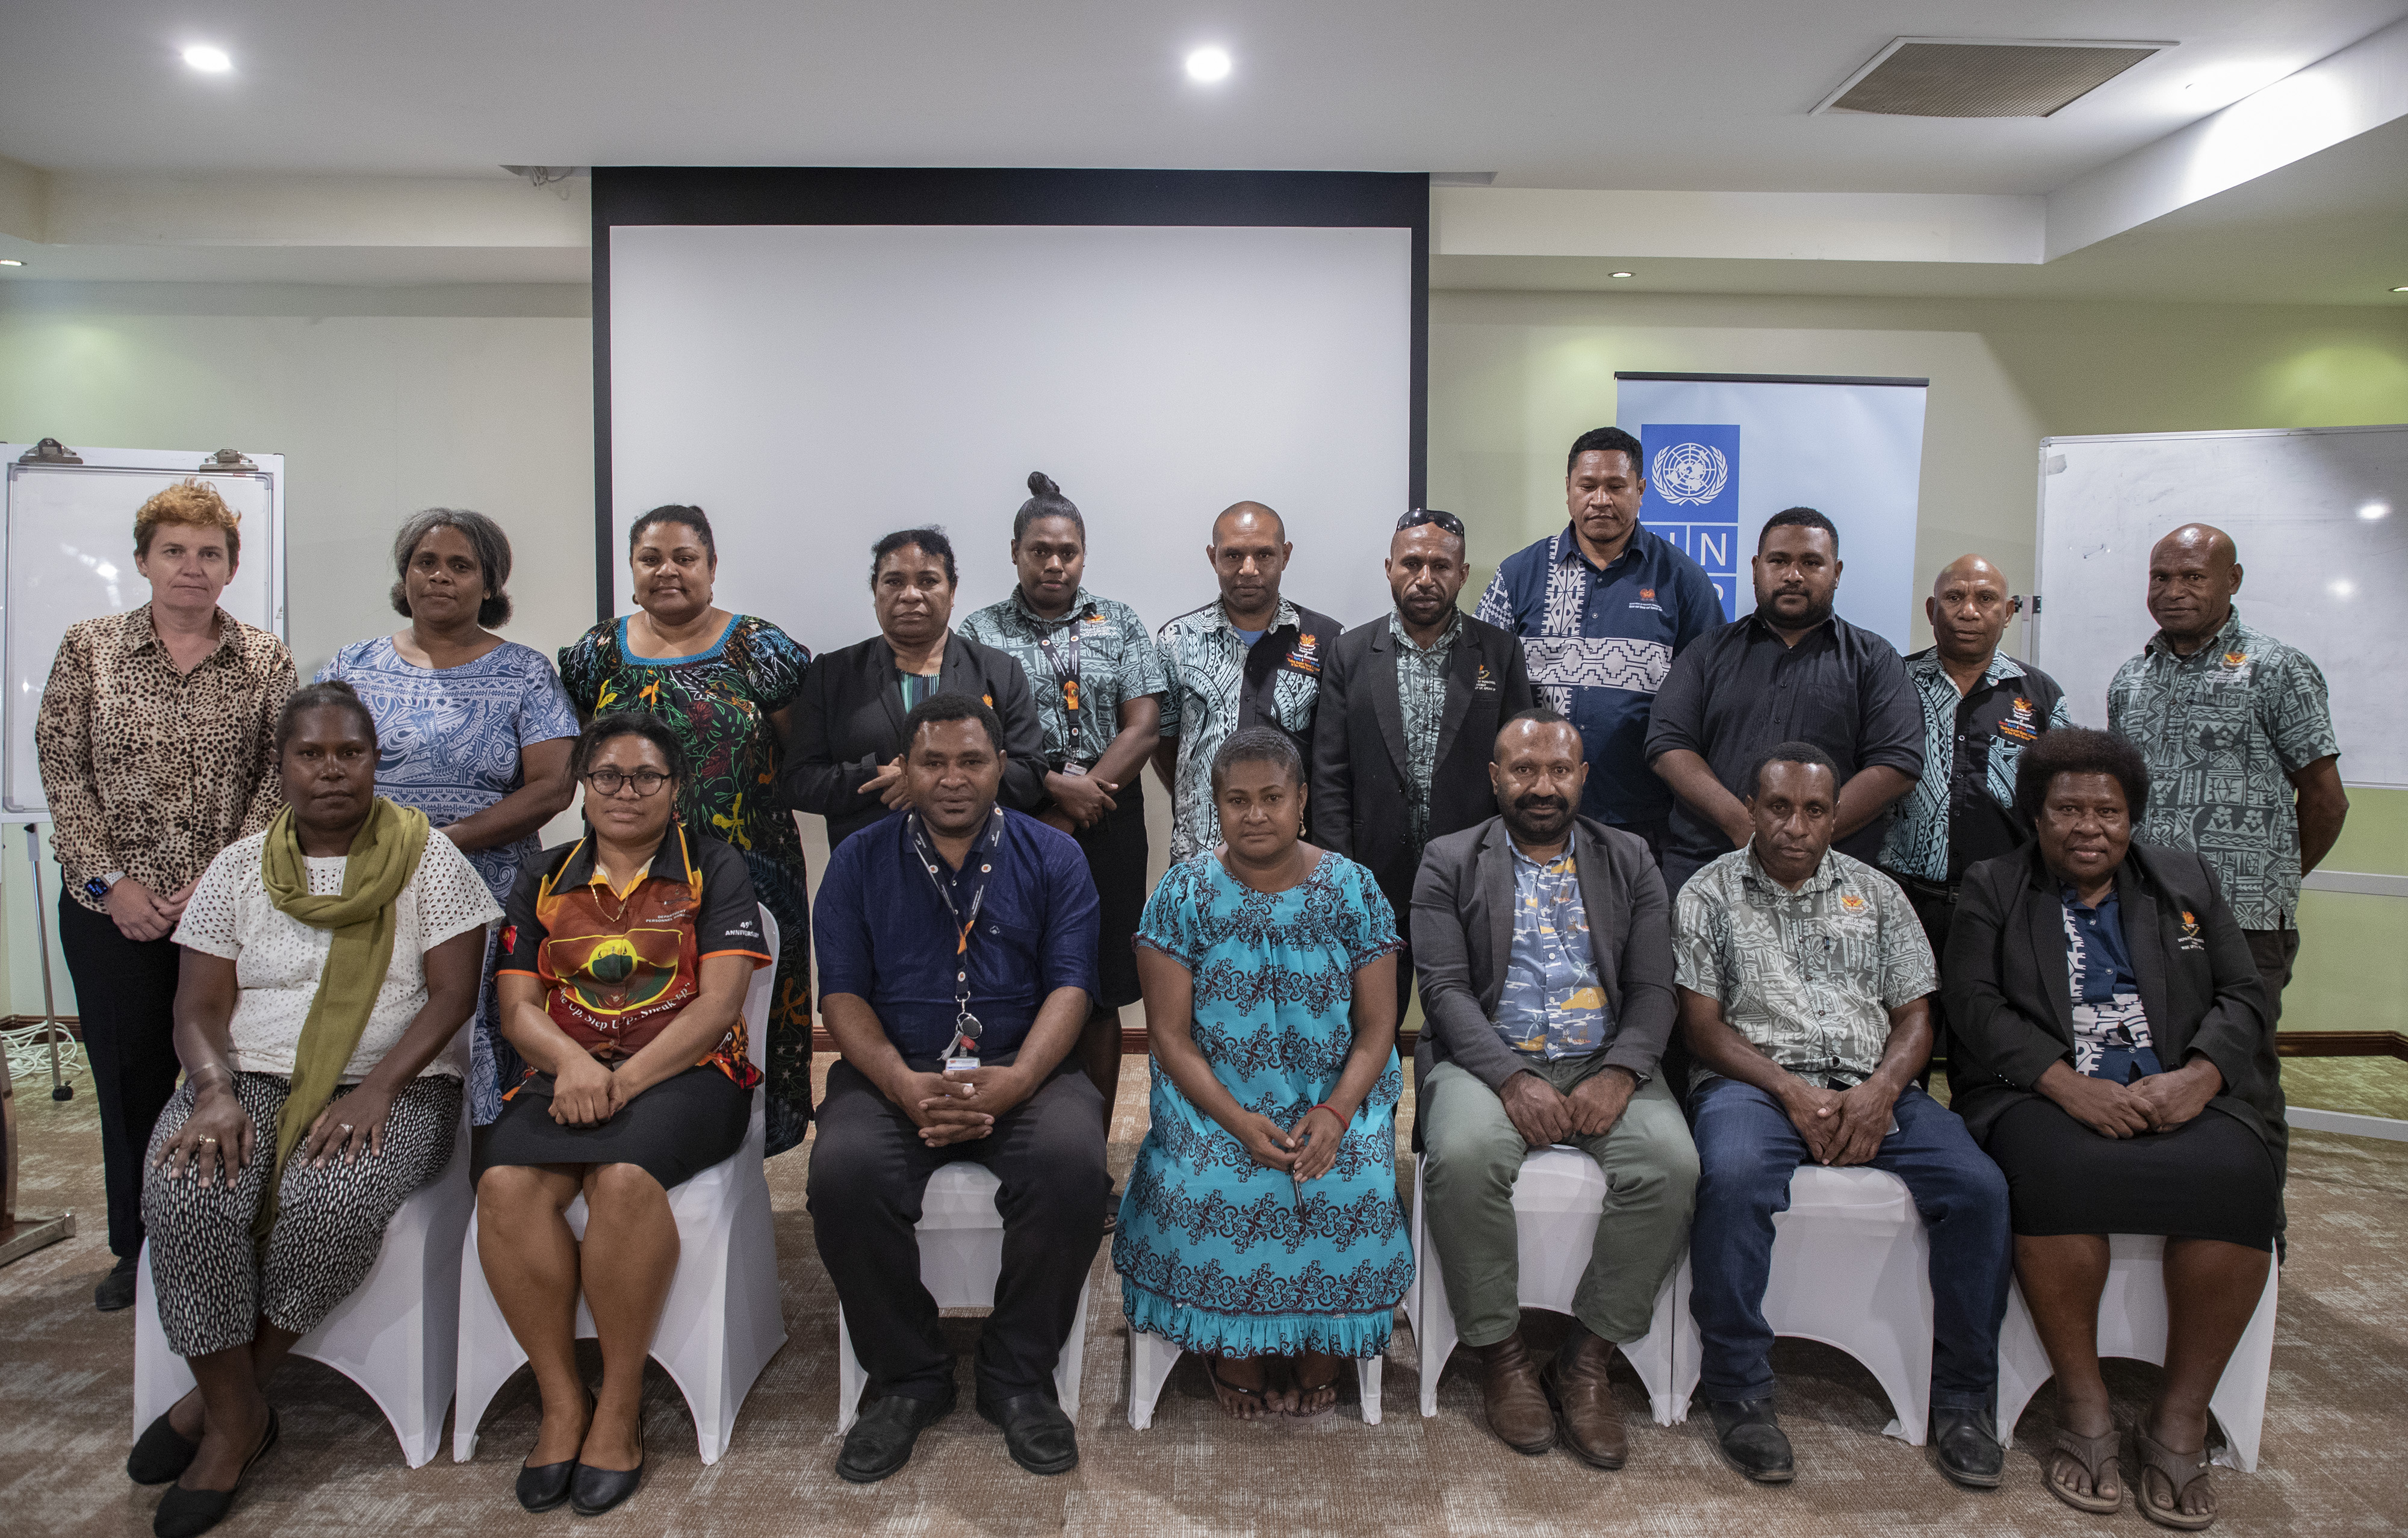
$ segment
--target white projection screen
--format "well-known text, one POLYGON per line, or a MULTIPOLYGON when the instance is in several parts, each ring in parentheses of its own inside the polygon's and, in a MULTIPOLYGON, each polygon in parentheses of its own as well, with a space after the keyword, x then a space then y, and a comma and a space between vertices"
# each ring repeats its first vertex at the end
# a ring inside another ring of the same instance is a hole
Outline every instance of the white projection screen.
MULTIPOLYGON (((1092 222, 1061 221, 1062 196, 1033 199, 1029 223, 947 222, 941 198, 924 223, 851 222, 816 205, 812 221, 780 223, 737 208, 730 222, 603 223, 597 171, 598 342, 607 457, 600 469, 605 611, 630 609, 625 532, 643 510, 670 501, 704 507, 720 541, 719 604, 776 621, 817 653, 873 635, 868 547, 884 531, 935 522, 953 535, 962 568, 956 618, 1010 593, 1010 525, 1032 469, 1052 474, 1089 522, 1088 585, 1158 624, 1216 595, 1204 551, 1213 513, 1240 499, 1266 502, 1284 515, 1296 551, 1285 592, 1352 625, 1388 607, 1380 560, 1398 515, 1419 498, 1424 231, 1414 224, 1213 222, 1212 197, 1170 223, 1128 217, 1130 199, 1096 199, 1092 222)), ((882 173, 855 176, 995 179, 1005 189, 1032 173, 882 173)), ((1269 177, 1283 192, 1311 191, 1312 175, 1269 177)), ((1240 211, 1254 219, 1292 217, 1255 199, 1240 211)), ((1059 180, 1127 174, 1041 173, 1059 180)))

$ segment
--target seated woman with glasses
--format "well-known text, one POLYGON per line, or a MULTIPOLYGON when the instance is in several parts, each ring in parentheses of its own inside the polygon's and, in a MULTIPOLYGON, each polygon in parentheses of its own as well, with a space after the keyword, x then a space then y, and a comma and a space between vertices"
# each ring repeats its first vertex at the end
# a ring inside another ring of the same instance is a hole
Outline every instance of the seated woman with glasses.
POLYGON ((737 1152, 745 1136, 759 1071, 751 1064, 741 1009, 752 970, 769 963, 747 865, 734 847, 678 824, 672 812, 688 769, 676 733, 651 713, 623 712, 598 717, 579 739, 574 764, 584 789, 585 837, 529 858, 509 902, 497 985, 503 1034, 530 1067, 494 1123, 475 1132, 480 1256, 493 1295, 529 1359, 542 1401, 542 1423, 515 1490, 531 1512, 570 1502, 581 1516, 611 1509, 634 1492, 644 1470, 638 1415, 643 1365, 681 1251, 667 1191, 737 1152), (574 1329, 580 1290, 596 1323, 604 1372, 599 1395, 589 1398, 575 1363, 574 1329), (589 1216, 582 1243, 571 1232, 564 1213, 581 1193, 589 1216))

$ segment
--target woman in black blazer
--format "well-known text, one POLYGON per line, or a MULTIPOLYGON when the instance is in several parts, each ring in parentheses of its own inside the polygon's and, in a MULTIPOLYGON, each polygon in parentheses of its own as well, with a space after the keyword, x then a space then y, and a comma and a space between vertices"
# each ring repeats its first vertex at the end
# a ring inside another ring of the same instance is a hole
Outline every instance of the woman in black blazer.
POLYGON ((1953 1103, 2009 1179, 2017 1277, 2058 1384, 2064 1429, 2045 1459, 2044 1484, 2070 1506, 2103 1514, 2121 1505, 2115 1437, 2096 1349, 2096 1316, 2109 1265, 2109 1233, 2163 1234, 2169 1330, 2164 1387, 2156 1408, 2135 1426, 2142 1511, 2156 1523, 2192 1531, 2211 1525, 2215 1508, 2204 1457, 2209 1399, 2260 1297, 2280 1222, 2286 1137, 2272 1023, 2252 954, 2208 867, 2196 854, 2131 842, 2149 791, 2146 765, 2129 742, 2103 732, 2061 727, 2025 750, 2017 770, 2017 805, 2035 826, 2037 843, 1968 870, 1944 966, 1953 1103))
POLYGON ((996 711, 1004 726, 1006 756, 1001 802, 1032 812, 1044 802, 1042 733, 1025 672, 1010 654, 957 636, 949 629, 958 580, 953 545, 940 528, 924 527, 892 532, 874 545, 871 587, 881 635, 814 659, 794 705, 794 729, 782 782, 791 806, 825 817, 829 847, 905 805, 902 768, 904 717, 921 699, 940 692, 978 696, 996 711))

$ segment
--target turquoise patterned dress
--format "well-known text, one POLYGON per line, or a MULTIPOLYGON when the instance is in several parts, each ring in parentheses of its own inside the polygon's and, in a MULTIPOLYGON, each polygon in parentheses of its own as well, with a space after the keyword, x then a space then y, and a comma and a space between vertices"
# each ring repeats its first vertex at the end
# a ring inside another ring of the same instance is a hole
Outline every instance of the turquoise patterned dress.
MULTIPOLYGON (((1414 1270, 1395 1185, 1395 1119, 1402 1078, 1393 1049, 1326 1175, 1298 1188, 1288 1175, 1256 1165, 1237 1139, 1191 1104, 1157 1062, 1153 1066, 1150 1127, 1125 1190, 1112 1252, 1132 1329, 1160 1334, 1188 1350, 1240 1358, 1316 1351, 1354 1358, 1380 1355, 1414 1270)), ((1150 899, 1135 942, 1174 958, 1194 975, 1194 1042, 1239 1104, 1289 1128, 1335 1089, 1353 1041, 1353 973, 1400 946, 1390 908, 1368 870, 1329 852, 1297 887, 1271 895, 1244 886, 1209 851, 1168 870, 1150 899)))

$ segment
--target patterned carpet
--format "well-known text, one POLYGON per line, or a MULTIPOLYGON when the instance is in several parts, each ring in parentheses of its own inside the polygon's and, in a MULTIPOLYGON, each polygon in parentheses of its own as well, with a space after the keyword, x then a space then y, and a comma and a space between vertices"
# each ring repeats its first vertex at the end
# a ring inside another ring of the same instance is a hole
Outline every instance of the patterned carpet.
MULTIPOLYGON (((1459 1360, 1442 1380, 1437 1418, 1419 1417, 1416 1343, 1399 1327, 1385 1372, 1383 1425, 1363 1426, 1351 1400, 1320 1422, 1236 1425, 1218 1416, 1194 1358, 1182 1361, 1149 1432, 1129 1430, 1123 1404, 1126 1350, 1116 1289, 1099 1256, 1085 1360, 1082 1467, 1054 1480, 1027 1476, 1008 1462, 996 1433, 966 1406, 928 1433, 904 1473, 866 1489, 835 1478, 833 1293, 812 1250, 801 1150, 770 1165, 791 1341, 752 1390, 725 1460, 701 1466, 681 1400, 655 1368, 647 1392, 652 1470, 640 1495, 594 1531, 709 1536, 835 1531, 947 1538, 953 1534, 1419 1533, 1533 1538, 1607 1531, 1667 1535, 2061 1534, 2154 1531, 2135 1511, 2088 1519, 2042 1493, 2034 1452, 2053 1432, 2054 1395, 2043 1389, 2025 1416, 2003 1490, 1976 1496, 1947 1486, 1914 1449, 1880 1435, 1890 1412, 1868 1375, 1837 1351, 1784 1341, 1775 1356, 1801 1476, 1786 1490, 1748 1488, 1716 1461, 1702 1412, 1682 1428, 1654 1428, 1635 1381, 1617 1375, 1634 1442, 1628 1469, 1599 1474, 1559 1453, 1533 1460, 1508 1452, 1481 1429, 1476 1386, 1459 1360)), ((2300 1133, 2291 1168, 2292 1236, 2260 1470, 2248 1477, 2219 1470, 2224 1532, 2341 1534, 2408 1532, 2408 1144, 2300 1133)), ((156 1495, 126 1482, 133 1315, 93 1314, 89 1293, 106 1269, 95 1124, 88 1095, 55 1106, 38 1089, 18 1102, 27 1134, 22 1204, 86 1215, 81 1235, 0 1270, 0 1531, 75 1538, 132 1538, 147 1532, 156 1495)), ((296 1360, 275 1386, 285 1434, 221 1531, 229 1534, 509 1533, 582 1525, 565 1510, 531 1517, 508 1493, 535 1426, 523 1376, 496 1401, 476 1462, 404 1469, 390 1432, 364 1394, 329 1370, 296 1360)), ((2354 1063, 2332 1077, 2356 1110, 2408 1114, 2408 1065, 2354 1063)), ((1140 1064, 1131 1061, 1115 1128, 1114 1168, 1125 1171, 1144 1123, 1140 1064)), ((2155 1369, 2114 1364, 2119 1416, 2137 1414, 2155 1382, 2155 1369)), ((2333 1059, 2285 1064, 2295 1100, 2315 1104, 2333 1059)), ((1532 1315, 1533 1340, 1551 1346, 1561 1321, 1532 1315)), ((950 1326, 966 1352, 977 1322, 950 1326)))

